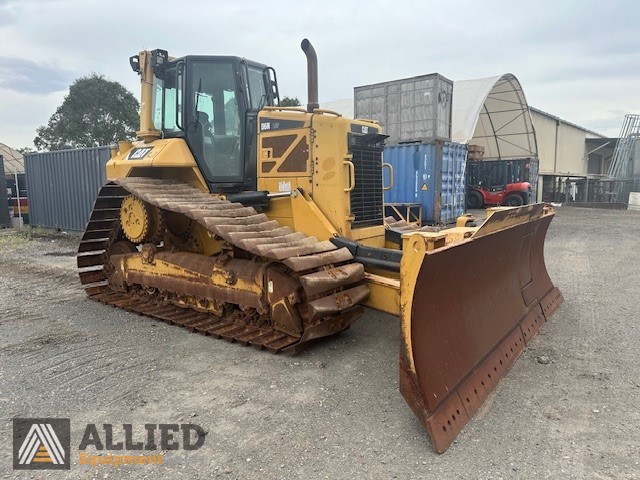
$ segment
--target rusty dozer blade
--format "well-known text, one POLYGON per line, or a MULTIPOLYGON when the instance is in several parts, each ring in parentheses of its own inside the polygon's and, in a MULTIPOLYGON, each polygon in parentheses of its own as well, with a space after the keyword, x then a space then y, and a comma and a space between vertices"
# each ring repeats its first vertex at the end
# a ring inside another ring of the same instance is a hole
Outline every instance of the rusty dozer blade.
POLYGON ((413 233, 405 242, 401 266, 401 292, 402 337, 400 356, 400 392, 426 429, 435 450, 440 453, 445 451, 547 319, 551 316, 563 301, 562 295, 552 283, 545 266, 543 252, 545 237, 555 210, 542 204, 496 211, 471 237, 461 242, 429 251, 424 237, 413 233))

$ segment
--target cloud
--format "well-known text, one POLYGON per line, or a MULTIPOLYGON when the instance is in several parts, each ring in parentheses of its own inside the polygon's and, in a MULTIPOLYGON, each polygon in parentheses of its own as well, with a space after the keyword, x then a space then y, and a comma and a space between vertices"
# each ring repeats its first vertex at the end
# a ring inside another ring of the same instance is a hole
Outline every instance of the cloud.
POLYGON ((0 26, 8 25, 16 22, 17 17, 16 13, 12 10, 11 6, 11 2, 7 0, 0 0, 0 26))
MULTIPOLYGON (((352 96, 354 86, 437 72, 453 80, 485 77, 510 72, 518 77, 533 105, 586 127, 610 130, 608 110, 640 110, 634 81, 640 74, 639 14, 640 4, 637 0, 618 0, 606 6, 575 0, 539 0, 535 2, 514 2, 510 0, 451 0, 444 9, 434 9, 430 2, 411 0, 395 4, 382 0, 371 0, 366 3, 325 0, 318 10, 303 9, 296 0, 278 0, 266 10, 263 1, 228 2, 222 10, 216 1, 183 0, 179 8, 167 0, 112 0, 108 2, 77 0, 0 0, 0 52, 13 58, 0 58, 0 86, 7 95, 23 92, 38 93, 65 90, 73 78, 96 72, 120 82, 137 95, 139 89, 138 78, 128 67, 128 57, 142 49, 164 48, 177 57, 189 54, 238 55, 275 67, 282 95, 296 96, 306 104, 306 66, 299 44, 305 36, 313 43, 319 56, 320 102, 352 96), (170 9, 172 30, 165 17, 170 9), (169 34, 184 30, 186 35, 169 34)), ((8 99, 3 95, 0 105, 8 99)))
POLYGON ((18 58, 4 57, 0 57, 0 86, 5 89, 11 90, 17 92, 23 92, 39 94, 46 94, 66 90, 74 77, 73 73, 58 68, 50 64, 38 63, 28 60, 18 58))
POLYGON ((0 141, 14 148, 32 146, 32 142, 36 134, 35 130, 40 125, 46 125, 49 118, 63 101, 64 92, 57 92, 46 95, 35 95, 28 93, 18 93, 0 88, 0 136, 0 141))

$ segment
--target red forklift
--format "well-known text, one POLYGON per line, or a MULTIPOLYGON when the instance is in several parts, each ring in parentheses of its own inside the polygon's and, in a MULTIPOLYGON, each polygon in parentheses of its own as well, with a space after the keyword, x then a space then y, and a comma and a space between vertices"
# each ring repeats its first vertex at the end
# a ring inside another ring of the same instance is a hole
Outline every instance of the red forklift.
POLYGON ((467 187, 466 200, 468 209, 476 209, 480 208, 484 205, 495 205, 518 206, 525 205, 531 202, 532 191, 530 182, 518 182, 504 185, 494 185, 490 186, 480 185, 476 187, 467 187))
POLYGON ((535 193, 531 186, 537 181, 538 159, 528 158, 521 159, 478 161, 468 161, 467 166, 467 178, 466 201, 468 210, 481 208, 485 205, 495 205, 520 206, 535 202, 535 193))

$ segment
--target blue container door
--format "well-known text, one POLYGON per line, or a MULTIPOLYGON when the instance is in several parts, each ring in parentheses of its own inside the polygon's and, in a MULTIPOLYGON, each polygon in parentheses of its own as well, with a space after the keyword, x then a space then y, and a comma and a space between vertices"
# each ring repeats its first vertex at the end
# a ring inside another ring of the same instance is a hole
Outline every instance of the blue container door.
POLYGON ((445 142, 442 147, 441 198, 440 196, 441 206, 438 216, 436 211, 435 223, 446 225, 447 224, 454 223, 457 217, 461 215, 465 212, 465 171, 467 151, 467 145, 445 142))
MULTIPOLYGON (((436 186, 439 179, 435 176, 435 161, 436 149, 434 144, 402 144, 384 147, 383 161, 392 165, 394 174, 394 184, 392 189, 384 192, 385 203, 417 203, 422 205, 422 216, 424 224, 434 223, 435 209, 435 196, 437 191, 436 186)), ((388 169, 384 169, 384 184, 389 185, 388 169)))

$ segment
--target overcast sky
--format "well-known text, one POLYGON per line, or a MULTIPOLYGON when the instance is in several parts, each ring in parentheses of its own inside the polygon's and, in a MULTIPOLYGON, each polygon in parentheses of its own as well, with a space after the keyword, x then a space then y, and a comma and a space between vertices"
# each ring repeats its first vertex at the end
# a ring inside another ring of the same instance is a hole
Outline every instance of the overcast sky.
POLYGON ((0 141, 15 148, 31 146, 37 127, 47 123, 75 78, 97 72, 119 82, 139 96, 138 78, 128 66, 128 57, 142 49, 165 48, 173 57, 189 54, 226 54, 243 56, 276 68, 281 95, 294 96, 306 103, 306 63, 299 42, 307 36, 314 45, 319 57, 320 102, 352 97, 354 86, 437 72, 455 81, 511 73, 519 78, 530 105, 606 135, 617 136, 625 113, 640 113, 640 1, 539 0, 526 2, 493 0, 405 1, 283 1, 231 0, 223 1, 47 0, 0 0, 0 141))

